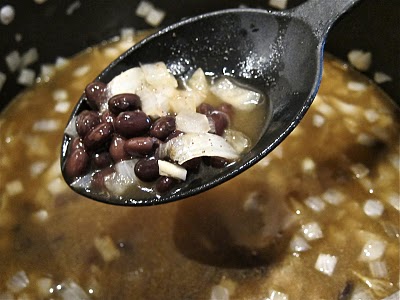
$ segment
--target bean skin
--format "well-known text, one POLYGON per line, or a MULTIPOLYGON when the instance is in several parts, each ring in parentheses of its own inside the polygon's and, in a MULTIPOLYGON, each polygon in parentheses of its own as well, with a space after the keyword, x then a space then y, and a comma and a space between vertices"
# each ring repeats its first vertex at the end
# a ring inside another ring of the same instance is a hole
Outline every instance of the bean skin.
POLYGON ((138 154, 143 155, 150 154, 153 150, 155 146, 155 143, 156 139, 151 137, 135 137, 137 138, 132 138, 126 141, 126 142, 124 146, 125 151, 131 155, 135 155, 138 154))
POLYGON ((136 164, 134 170, 137 177, 141 180, 146 182, 150 182, 154 181, 158 178, 160 177, 159 172, 158 164, 158 160, 153 158, 147 159, 149 158, 143 158, 145 159, 140 159, 136 164))
POLYGON ((141 109, 141 101, 138 95, 134 94, 126 93, 122 94, 119 94, 112 97, 109 99, 108 104, 109 110, 113 113, 117 115, 122 112, 127 111, 132 111, 136 110, 141 109))
POLYGON ((161 140, 165 140, 175 129, 176 128, 175 117, 169 116, 163 116, 156 120, 152 125, 150 129, 150 135, 157 138, 161 140))
POLYGON ((115 118, 114 125, 115 131, 123 136, 128 138, 138 136, 147 132, 151 125, 151 120, 144 112, 140 111, 128 111, 126 112, 122 112, 115 118))
POLYGON ((113 128, 111 124, 107 123, 101 123, 94 128, 87 134, 83 140, 83 142, 86 148, 90 150, 97 149, 100 147, 105 145, 111 138, 113 132, 113 128))
POLYGON ((126 144, 126 139, 122 137, 118 136, 114 136, 112 140, 109 148, 109 152, 114 162, 118 162, 124 160, 130 159, 130 158, 129 154, 125 151, 124 146, 125 142, 126 144))
POLYGON ((174 178, 163 176, 159 178, 156 183, 155 186, 156 191, 160 193, 165 193, 169 191, 174 186, 178 183, 178 180, 174 178))
POLYGON ((215 133, 220 136, 221 136, 224 134, 224 130, 229 126, 229 116, 226 114, 222 112, 218 111, 215 111, 208 115, 213 120, 215 127, 215 133))
POLYGON ((80 137, 84 138, 89 131, 91 130, 100 123, 100 118, 98 113, 94 111, 83 110, 77 117, 76 120, 76 130, 80 137))
POLYGON ((77 149, 73 149, 71 153, 67 156, 64 167, 64 171, 68 178, 72 179, 75 177, 83 175, 87 169, 89 162, 89 157, 86 151, 82 148, 75 148, 77 149))
POLYGON ((218 111, 220 111, 227 114, 230 118, 232 118, 234 114, 234 109, 232 105, 227 103, 223 103, 225 104, 222 104, 218 107, 215 109, 218 111))
POLYGON ((106 97, 105 93, 107 85, 101 82, 91 82, 93 83, 88 84, 85 89, 85 94, 89 104, 94 110, 99 110, 102 104, 106 102, 106 97))

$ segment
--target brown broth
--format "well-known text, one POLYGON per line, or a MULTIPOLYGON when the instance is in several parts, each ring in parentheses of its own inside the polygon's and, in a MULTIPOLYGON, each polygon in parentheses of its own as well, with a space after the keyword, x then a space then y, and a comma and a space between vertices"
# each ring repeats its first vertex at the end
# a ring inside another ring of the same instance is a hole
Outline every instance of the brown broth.
POLYGON ((350 292, 362 290, 374 299, 381 299, 399 290, 399 208, 394 207, 399 201, 399 113, 380 90, 364 78, 330 56, 326 57, 322 84, 317 98, 302 122, 288 138, 264 160, 238 177, 212 190, 187 200, 155 207, 128 208, 111 206, 88 200, 73 193, 62 180, 59 167, 60 142, 66 122, 74 104, 81 94, 86 83, 93 79, 128 44, 120 42, 90 49, 72 59, 47 82, 41 82, 17 97, 7 109, 0 114, 0 216, 0 298, 10 297, 9 280, 22 269, 29 278, 29 285, 14 295, 34 299, 61 298, 64 283, 72 280, 84 290, 88 298, 101 299, 210 299, 213 287, 218 286, 228 291, 231 299, 267 299, 273 291, 285 293, 290 299, 337 299, 348 284, 350 292), (386 248, 380 260, 386 264, 387 276, 379 280, 385 288, 381 292, 369 287, 357 274, 373 278, 368 263, 358 260, 365 242, 372 237, 384 241, 386 248), (303 252, 291 250, 290 241, 296 236, 302 236, 302 226, 316 221, 323 233, 322 238, 306 242, 312 248, 303 252), (337 264, 331 276, 319 272, 314 266, 320 252, 337 257, 337 264), (385 209, 381 217, 371 218, 363 212, 366 199, 378 199, 385 209), (56 90, 67 91, 67 110, 60 112, 53 110, 59 103, 52 98, 56 90), (339 192, 343 197, 342 202, 334 205, 320 199, 327 190, 339 192), (37 285, 42 278, 48 278, 53 292, 40 296, 37 285), (353 91, 348 88, 349 81, 365 84, 365 91, 353 91), (75 70, 85 65, 89 66, 87 73, 79 78, 73 75, 75 70), (43 128, 56 127, 51 131, 41 131, 40 120, 50 120, 43 128), (109 246, 104 255, 97 248, 101 242, 109 246), (320 212, 310 209, 312 203, 318 208, 322 201, 324 207, 320 212))

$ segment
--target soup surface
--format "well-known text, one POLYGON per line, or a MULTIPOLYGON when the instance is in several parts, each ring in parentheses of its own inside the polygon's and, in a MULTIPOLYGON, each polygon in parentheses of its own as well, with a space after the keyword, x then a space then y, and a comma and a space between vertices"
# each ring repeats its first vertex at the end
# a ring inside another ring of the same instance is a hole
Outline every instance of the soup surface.
POLYGON ((398 299, 399 293, 399 113, 379 89, 343 64, 328 56, 325 61, 323 79, 318 96, 302 122, 288 138, 265 159, 249 170, 229 182, 193 198, 160 206, 132 208, 114 207, 82 198, 71 191, 61 178, 59 159, 61 138, 70 113, 86 84, 134 41, 120 41, 90 49, 69 60, 65 66, 59 67, 51 78, 45 79, 19 96, 0 116, 0 299, 276 299, 384 299, 398 299))

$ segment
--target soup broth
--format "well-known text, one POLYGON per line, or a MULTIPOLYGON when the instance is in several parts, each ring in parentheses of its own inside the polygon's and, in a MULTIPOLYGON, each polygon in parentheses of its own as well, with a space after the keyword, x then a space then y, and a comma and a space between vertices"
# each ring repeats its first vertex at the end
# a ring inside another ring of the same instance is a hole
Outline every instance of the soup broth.
POLYGON ((86 85, 121 52, 132 44, 123 40, 87 50, 72 58, 49 79, 45 79, 20 95, 0 115, 0 202, 0 299, 288 299, 381 299, 393 295, 394 299, 399 295, 399 112, 379 89, 347 66, 329 56, 325 59, 322 83, 317 97, 301 123, 287 139, 262 161, 241 175, 218 187, 186 200, 159 206, 132 208, 110 206, 83 198, 71 191, 63 180, 60 172, 59 155, 63 131, 73 107, 86 85))

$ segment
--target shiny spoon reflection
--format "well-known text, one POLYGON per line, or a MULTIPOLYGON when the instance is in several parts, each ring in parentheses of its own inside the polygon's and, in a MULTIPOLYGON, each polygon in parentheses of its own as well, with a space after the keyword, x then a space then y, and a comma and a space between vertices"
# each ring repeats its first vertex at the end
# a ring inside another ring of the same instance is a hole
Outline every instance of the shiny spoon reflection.
MULTIPOLYGON (((324 44, 328 32, 333 23, 359 0, 311 0, 293 9, 285 11, 269 11, 258 9, 232 9, 215 12, 191 18, 170 26, 158 32, 134 46, 107 67, 97 79, 106 84, 123 71, 143 64, 163 61, 169 66, 174 65, 173 75, 178 76, 186 73, 190 69, 201 68, 217 75, 232 75, 249 85, 265 93, 271 103, 271 114, 260 139, 254 147, 236 162, 226 167, 194 178, 190 177, 176 188, 162 195, 151 193, 137 197, 129 197, 111 196, 106 193, 93 193, 90 188, 82 189, 71 187, 78 193, 95 200, 111 204, 130 206, 151 205, 165 203, 189 197, 218 185, 241 173, 271 152, 298 124, 308 109, 316 95, 321 80, 324 44)), ((65 162, 71 138, 64 134, 61 161, 61 165, 65 179, 65 162)), ((74 110, 71 119, 85 109, 90 109, 84 94, 74 110)))

